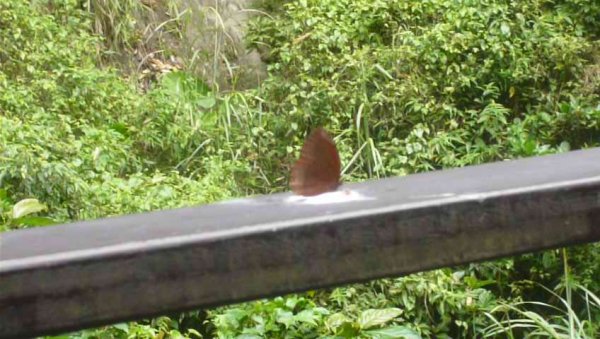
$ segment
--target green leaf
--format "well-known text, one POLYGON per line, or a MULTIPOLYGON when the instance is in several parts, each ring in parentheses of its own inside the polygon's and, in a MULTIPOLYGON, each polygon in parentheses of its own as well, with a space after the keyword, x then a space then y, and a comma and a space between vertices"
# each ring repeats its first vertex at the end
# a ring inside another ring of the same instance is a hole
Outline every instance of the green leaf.
POLYGON ((371 338, 382 339, 402 338, 403 339, 420 339, 422 338, 418 333, 411 329, 404 326, 392 326, 394 327, 389 327, 381 329, 370 330, 362 332, 371 338))
POLYGON ((117 122, 119 123, 113 123, 109 128, 123 135, 124 136, 128 136, 130 135, 128 126, 122 123, 117 122))
POLYGON ((468 286, 473 289, 481 288, 496 283, 496 281, 494 280, 488 279, 484 280, 480 280, 475 277, 469 276, 468 276, 464 278, 465 284, 466 282, 468 286))
POLYGON ((173 339, 186 339, 186 337, 182 335, 179 331, 175 330, 172 330, 168 332, 168 338, 173 339))
POLYGON ((361 330, 358 328, 358 324, 351 322, 345 322, 340 327, 336 334, 339 336, 346 338, 356 338, 361 330))
POLYGON ((237 339, 263 339, 263 337, 258 335, 252 334, 242 334, 235 337, 237 339))
POLYGON ((53 219, 46 217, 30 216, 26 216, 17 219, 18 223, 23 225, 32 226, 45 226, 52 225, 56 223, 53 219))
POLYGON ((335 330, 343 324, 352 320, 347 317, 347 316, 341 313, 335 313, 328 317, 325 323, 327 327, 331 330, 335 332, 335 330))
POLYGON ((294 322, 295 321, 293 313, 288 311, 284 311, 280 309, 279 308, 276 312, 276 321, 279 323, 284 324, 286 328, 289 328, 294 322))
POLYGON ((299 321, 297 322, 307 323, 312 325, 317 326, 317 321, 316 321, 319 317, 315 313, 313 310, 304 310, 295 315, 295 320, 299 321))
POLYGON ((568 141, 562 141, 558 148, 559 153, 560 152, 567 152, 571 150, 571 147, 568 141))
POLYGON ((402 310, 395 308, 388 308, 386 309, 369 309, 362 312, 358 319, 358 323, 361 329, 367 329, 384 324, 400 315, 402 312, 402 310))
POLYGON ((179 71, 175 71, 164 75, 161 79, 161 87, 164 89, 166 93, 178 99, 185 100, 187 96, 202 95, 206 95, 211 90, 203 81, 191 75, 179 71))
POLYGON ((192 328, 190 328, 187 330, 188 334, 192 334, 197 337, 200 338, 202 338, 203 337, 201 333, 196 330, 192 328))
POLYGON ((215 98, 212 96, 207 96, 199 98, 197 102, 199 106, 205 109, 209 109, 215 106, 216 102, 215 98))
POLYGON ((537 147, 537 144, 535 140, 531 139, 527 139, 524 143, 523 145, 523 149, 526 155, 533 155, 537 147))
POLYGON ((501 32, 506 36, 509 36, 510 34, 510 27, 507 23, 503 22, 500 27, 501 32))
POLYGON ((36 199, 24 199, 16 203, 13 207, 13 219, 17 219, 30 214, 35 213, 42 211, 47 210, 47 207, 36 199))
POLYGON ((126 333, 129 333, 129 327, 128 323, 118 323, 111 326, 126 333))

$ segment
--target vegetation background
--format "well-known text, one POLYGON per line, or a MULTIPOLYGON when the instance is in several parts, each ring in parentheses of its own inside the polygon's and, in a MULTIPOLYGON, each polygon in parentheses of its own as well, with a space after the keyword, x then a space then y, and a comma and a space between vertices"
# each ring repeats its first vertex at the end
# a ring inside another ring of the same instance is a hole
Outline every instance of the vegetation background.
MULTIPOLYGON (((600 146, 600 3, 595 0, 304 0, 292 1, 118 0, 9 0, 0 2, 0 231, 212 202, 229 198, 287 190, 289 167, 297 156, 307 130, 323 125, 334 134, 344 166, 344 181, 357 181, 600 146)), ((600 330, 600 245, 594 244, 340 287, 82 331, 54 338, 175 338, 187 337, 252 338, 413 338, 506 337, 599 338, 600 330)))

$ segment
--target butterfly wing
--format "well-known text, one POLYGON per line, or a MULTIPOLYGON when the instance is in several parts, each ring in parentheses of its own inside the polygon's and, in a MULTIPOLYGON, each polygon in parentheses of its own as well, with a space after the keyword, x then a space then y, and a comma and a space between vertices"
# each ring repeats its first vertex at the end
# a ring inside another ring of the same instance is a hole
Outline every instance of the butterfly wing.
POLYGON ((300 158, 294 165, 291 172, 291 176, 290 185, 293 192, 300 195, 308 196, 317 195, 326 192, 335 190, 340 185, 340 172, 341 168, 339 156, 337 149, 333 140, 323 128, 316 128, 309 136, 306 140, 301 152, 300 158))

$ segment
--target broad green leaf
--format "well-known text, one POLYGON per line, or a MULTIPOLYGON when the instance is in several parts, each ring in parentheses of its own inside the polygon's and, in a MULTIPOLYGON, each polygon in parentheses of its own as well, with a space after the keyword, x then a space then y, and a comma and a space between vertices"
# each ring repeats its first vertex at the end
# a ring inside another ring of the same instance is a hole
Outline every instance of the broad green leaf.
POLYGON ((358 335, 360 331, 358 324, 351 322, 345 322, 340 326, 338 332, 337 330, 336 335, 346 338, 356 338, 358 335))
POLYGON ((117 329, 118 329, 127 333, 129 332, 129 324, 127 323, 118 323, 111 326, 117 329))
POLYGON ((564 141, 562 142, 561 142, 558 148, 558 151, 561 152, 567 152, 571 150, 571 147, 568 141, 564 141))
POLYGON ((252 334, 242 334, 235 337, 237 339, 263 339, 263 337, 258 335, 252 334))
POLYGON ((26 216, 24 217, 18 218, 18 223, 23 225, 32 226, 45 226, 52 225, 56 223, 53 219, 46 217, 30 216, 26 216))
POLYGON ((333 331, 334 331, 344 323, 352 321, 348 317, 341 313, 335 313, 328 317, 325 323, 328 328, 333 331))
POLYGON ((203 81, 191 75, 178 71, 172 72, 165 75, 161 78, 161 86, 165 91, 168 94, 178 99, 183 100, 190 99, 201 94, 203 96, 209 93, 210 89, 203 81))
POLYGON ((212 96, 207 96, 199 98, 197 102, 199 106, 205 109, 209 109, 215 106, 216 102, 215 98, 212 96))
POLYGON ((418 333, 411 329, 404 326, 392 326, 394 327, 389 327, 381 329, 375 329, 362 332, 368 336, 368 337, 376 339, 391 339, 395 338, 402 339, 420 339, 422 338, 418 333))
POLYGON ((295 321, 293 313, 288 311, 284 311, 280 309, 276 311, 277 320, 275 320, 279 323, 284 324, 286 328, 289 328, 294 322, 295 321))
POLYGON ((175 330, 170 330, 168 334, 169 339, 187 339, 187 337, 181 334, 179 331, 175 330))
POLYGON ((42 204, 36 199, 24 199, 16 203, 13 207, 13 219, 17 219, 24 216, 46 210, 47 209, 46 205, 42 204))
POLYGON ((197 337, 200 338, 202 338, 203 337, 201 333, 196 330, 192 328, 188 328, 190 329, 187 329, 188 334, 192 334, 197 337))
POLYGON ((293 310, 296 306, 299 300, 297 297, 290 297, 286 300, 285 301, 285 305, 288 309, 293 310))
POLYGON ((312 325, 317 326, 317 322, 316 320, 320 317, 312 310, 304 310, 295 315, 295 320, 299 321, 297 322, 307 323, 312 325))
POLYGON ((400 315, 402 312, 402 310, 395 308, 389 308, 385 309, 369 309, 362 312, 358 318, 358 322, 359 326, 363 329, 368 329, 380 325, 384 324, 400 315))
POLYGON ((502 33, 507 36, 510 35, 510 27, 507 23, 503 22, 500 28, 502 33))

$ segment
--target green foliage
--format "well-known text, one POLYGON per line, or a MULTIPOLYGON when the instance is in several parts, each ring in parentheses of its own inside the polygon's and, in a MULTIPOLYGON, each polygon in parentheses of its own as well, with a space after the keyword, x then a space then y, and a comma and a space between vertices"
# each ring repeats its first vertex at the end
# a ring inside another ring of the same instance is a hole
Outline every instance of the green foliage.
MULTIPOLYGON (((351 181, 565 151, 600 145, 600 101, 599 6, 594 0, 456 1, 343 0, 262 1, 274 14, 257 18, 250 30, 250 41, 269 61, 270 76, 258 90, 216 94, 203 81, 184 71, 162 75, 143 92, 112 69, 98 67, 104 45, 119 51, 136 46, 135 12, 141 9, 138 1, 0 1, 0 230, 47 225, 51 223, 191 205, 255 193, 267 193, 286 189, 288 168, 297 155, 305 132, 322 124, 334 133, 345 168, 344 179, 351 181)), ((593 245, 447 269, 263 301, 83 331, 69 336, 82 338, 175 337, 275 337, 384 338, 521 336, 534 335, 597 337, 600 246, 593 245)))
POLYGON ((39 213, 47 210, 47 206, 32 198, 28 199, 23 199, 14 204, 5 190, 0 189, 0 232, 16 228, 45 226, 53 224, 55 222, 50 218, 37 215, 39 213))
POLYGON ((213 312, 209 312, 209 317, 214 319, 213 323, 216 328, 216 337, 221 338, 230 338, 239 335, 249 338, 288 338, 292 337, 313 338, 318 337, 318 323, 322 325, 325 317, 328 313, 326 309, 317 306, 311 301, 305 298, 297 297, 290 297, 286 298, 278 297, 271 301, 262 301, 246 304, 242 307, 213 312))
POLYGON ((50 339, 89 339, 112 338, 124 339, 133 338, 149 339, 158 338, 169 338, 173 339, 194 338, 202 338, 203 336, 197 331, 193 329, 180 329, 179 322, 167 317, 159 317, 147 322, 133 323, 122 323, 91 330, 86 330, 66 335, 47 337, 50 339))
POLYGON ((538 336, 558 338, 594 338, 598 332, 600 318, 596 315, 592 319, 590 310, 600 310, 600 298, 582 286, 575 284, 573 287, 579 290, 586 301, 587 315, 580 318, 572 307, 570 299, 571 292, 567 293, 566 299, 546 288, 544 289, 561 302, 556 306, 542 302, 518 302, 511 304, 501 303, 485 315, 493 321, 484 331, 484 337, 494 337, 504 333, 510 338, 519 337, 526 333, 532 336, 538 336), (539 313, 527 311, 527 308, 545 309, 548 316, 543 316, 539 313))
POLYGON ((558 10, 562 16, 566 17, 571 23, 573 25, 584 31, 592 37, 596 39, 600 37, 600 30, 598 27, 598 22, 600 22, 600 3, 594 0, 555 0, 551 1, 544 1, 543 4, 554 10, 558 10))
MULTIPOLYGON (((288 4, 283 15, 275 19, 263 18, 256 23, 253 38, 257 46, 268 45, 271 75, 261 91, 269 109, 286 121, 297 124, 302 131, 319 124, 327 125, 338 135, 345 160, 360 149, 360 156, 349 172, 354 179, 375 175, 401 174, 560 151, 567 147, 578 148, 597 144, 599 110, 597 106, 597 93, 587 96, 580 79, 593 47, 577 27, 572 25, 569 17, 548 13, 535 1, 508 2, 500 1, 301 1, 288 4), (376 155, 383 159, 380 165, 376 155)), ((274 124, 272 130, 283 136, 290 124, 274 124)))
MULTIPOLYGON (((288 2, 278 17, 264 17, 256 21, 251 32, 253 42, 268 58, 271 75, 261 88, 261 108, 276 115, 255 128, 269 133, 254 135, 260 139, 252 151, 269 155, 257 159, 259 169, 281 172, 287 165, 273 162, 293 158, 296 148, 277 149, 278 140, 294 139, 294 144, 301 144, 302 132, 318 125, 326 125, 335 135, 343 160, 347 164, 346 179, 353 180, 382 175, 394 175, 565 151, 598 145, 600 114, 598 83, 584 81, 589 71, 598 65, 597 41, 592 40, 598 30, 598 21, 584 19, 595 15, 596 4, 587 3, 578 8, 541 1, 306 1, 288 2), (555 5, 563 8, 556 12, 549 10, 555 5)), ((451 288, 438 280, 427 294, 450 303, 425 307, 427 314, 412 313, 405 303, 379 305, 367 286, 363 292, 367 301, 357 309, 377 307, 399 307, 416 330, 425 335, 470 337, 482 334, 489 321, 482 311, 498 305, 498 296, 517 303, 520 298, 547 298, 526 281, 530 279, 556 285, 561 279, 561 271, 571 266, 575 277, 596 286, 589 278, 600 273, 594 265, 573 263, 568 267, 550 258, 553 251, 492 264, 470 265, 467 276, 451 288), (472 309, 451 298, 476 300, 472 309)), ((577 259, 597 257, 598 247, 584 246, 570 251, 583 252, 577 259)), ((418 284, 405 292, 413 297, 419 295, 418 284)), ((578 315, 585 309, 579 302, 578 315)), ((381 290, 393 289, 387 283, 381 290)), ((386 294, 385 301, 395 299, 386 294)), ((451 278, 447 271, 442 277, 451 278)))
POLYGON ((85 8, 92 14, 94 32, 104 38, 106 46, 111 52, 115 52, 134 47, 139 38, 136 33, 136 15, 142 10, 143 6, 141 1, 127 0, 87 0, 82 2, 85 4, 85 8))
POLYGON ((403 326, 391 326, 387 325, 401 314, 402 310, 396 308, 376 309, 367 309, 358 313, 355 317, 350 317, 340 313, 331 314, 327 308, 317 306, 309 299, 297 296, 289 296, 285 298, 280 297, 270 300, 261 301, 232 308, 210 312, 208 317, 214 319, 213 323, 216 328, 217 337, 222 338, 242 337, 247 338, 386 338, 419 338, 417 333, 403 326))
POLYGON ((217 104, 205 85, 196 80, 185 79, 177 74, 166 76, 163 83, 146 96, 140 96, 136 89, 109 70, 97 69, 95 65, 98 40, 87 32, 89 21, 85 12, 78 10, 74 1, 54 2, 49 15, 47 6, 31 6, 24 2, 4 2, 0 7, 0 24, 4 29, 0 31, 0 60, 3 66, 0 73, 0 184, 16 199, 34 197, 48 204, 50 212, 56 220, 88 218, 173 207, 221 199, 231 196, 237 185, 231 173, 246 170, 238 161, 222 157, 220 149, 204 153, 200 160, 194 162, 197 180, 184 176, 185 169, 173 171, 180 162, 192 159, 202 143, 210 140, 206 133, 216 132, 213 115, 196 111, 200 107, 204 112, 217 104), (223 181, 222 175, 232 179, 223 181))
POLYGON ((482 312, 495 305, 497 301, 493 294, 483 288, 466 283, 465 272, 459 271, 453 273, 449 270, 439 270, 430 272, 414 274, 407 277, 396 279, 381 280, 364 285, 358 285, 334 289, 328 297, 332 307, 338 308, 341 312, 356 311, 375 306, 382 308, 396 307, 402 311, 400 317, 396 319, 396 323, 425 337, 443 337, 451 333, 453 337, 473 337, 480 333, 486 320, 482 312))

